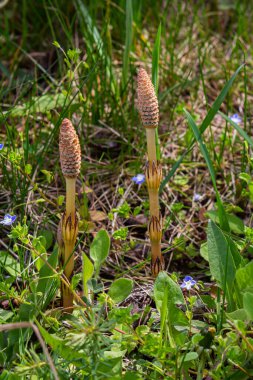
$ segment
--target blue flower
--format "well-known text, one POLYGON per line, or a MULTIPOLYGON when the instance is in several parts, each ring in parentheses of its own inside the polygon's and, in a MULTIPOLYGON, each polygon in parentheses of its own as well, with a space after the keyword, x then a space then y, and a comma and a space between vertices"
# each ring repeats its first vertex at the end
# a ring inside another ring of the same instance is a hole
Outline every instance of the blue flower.
POLYGON ((180 287, 183 289, 191 290, 191 289, 196 283, 195 279, 194 281, 193 278, 190 276, 185 276, 185 279, 184 277, 183 282, 180 287))
POLYGON ((234 123, 239 124, 243 121, 242 120, 241 117, 237 114, 233 114, 230 118, 234 123))
POLYGON ((4 218, 1 222, 0 220, 0 224, 2 224, 8 226, 12 225, 15 220, 16 220, 17 216, 15 215, 11 216, 10 214, 6 214, 4 217, 4 218))
POLYGON ((4 148, 4 144, 2 142, 0 145, 0 150, 2 150, 4 148))
POLYGON ((195 202, 199 202, 201 200, 202 196, 201 194, 197 193, 195 193, 193 197, 193 201, 195 202))
POLYGON ((137 174, 136 176, 132 177, 132 181, 139 185, 140 185, 145 182, 145 175, 143 174, 137 174))

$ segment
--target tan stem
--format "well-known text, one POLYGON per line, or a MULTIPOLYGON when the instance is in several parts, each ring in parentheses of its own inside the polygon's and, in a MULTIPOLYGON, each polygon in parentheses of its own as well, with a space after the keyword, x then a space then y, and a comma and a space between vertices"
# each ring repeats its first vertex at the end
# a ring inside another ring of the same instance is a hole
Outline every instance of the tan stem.
POLYGON ((155 132, 156 128, 146 128, 147 146, 148 159, 152 164, 153 160, 155 163, 157 159, 156 152, 155 134, 155 132))
POLYGON ((151 265, 152 275, 156 277, 161 270, 163 270, 164 265, 164 261, 163 257, 161 253, 161 242, 159 241, 152 241, 151 239, 151 265))
MULTIPOLYGON (((70 218, 70 222, 68 225, 67 230, 71 233, 74 228, 76 215, 75 212, 75 198, 76 182, 76 178, 66 178, 66 221, 70 218)), ((70 280, 74 269, 74 257, 75 239, 66 240, 65 238, 64 245, 64 255, 63 259, 64 273, 66 278, 70 280)), ((70 291, 68 287, 63 284, 62 289, 62 294, 63 306, 66 312, 71 313, 73 310, 73 295, 70 291)))
POLYGON ((150 210, 150 214, 154 216, 159 220, 159 213, 160 215, 159 206, 159 202, 158 191, 155 189, 149 189, 149 196, 150 210))
POLYGON ((71 217, 74 218, 75 214, 75 198, 76 182, 76 178, 66 178, 66 217, 68 217, 71 213, 71 217))

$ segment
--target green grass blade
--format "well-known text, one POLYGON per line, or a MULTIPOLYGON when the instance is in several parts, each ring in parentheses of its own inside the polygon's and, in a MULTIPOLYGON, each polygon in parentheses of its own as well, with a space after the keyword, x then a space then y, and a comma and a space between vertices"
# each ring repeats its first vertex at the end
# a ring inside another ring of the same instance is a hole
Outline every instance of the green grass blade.
MULTIPOLYGON (((118 98, 118 88, 113 69, 111 58, 107 53, 104 44, 104 42, 98 29, 93 21, 92 17, 91 17, 85 4, 80 0, 75 0, 75 6, 77 11, 77 15, 80 21, 83 31, 85 35, 84 36, 91 54, 93 54, 96 49, 98 54, 101 59, 101 63, 102 61, 106 62, 106 74, 109 79, 112 93, 118 98), (93 49, 95 45, 95 50, 93 49), (94 41, 94 43, 91 42, 94 41)), ((93 62, 96 63, 97 59, 93 62)))
POLYGON ((224 119, 234 127, 241 136, 242 137, 243 137, 245 141, 247 141, 249 145, 253 148, 253 141, 251 137, 249 137, 247 133, 236 123, 231 120, 228 116, 223 113, 219 111, 218 113, 222 116, 223 120, 224 119))
MULTIPOLYGON (((225 85, 213 104, 202 123, 199 130, 200 134, 204 133, 204 132, 208 127, 217 113, 228 92, 233 84, 234 81, 237 76, 241 70, 244 66, 244 64, 242 64, 236 71, 225 85)), ((194 139, 190 144, 186 151, 183 154, 176 162, 162 183, 160 189, 160 191, 162 191, 164 187, 177 170, 184 158, 192 149, 195 143, 194 139)))
POLYGON ((129 58, 132 45, 133 34, 133 30, 132 26, 133 22, 133 13, 132 0, 127 0, 126 3, 126 31, 125 44, 125 48, 123 58, 123 70, 122 83, 124 90, 127 84, 129 67, 129 58))
POLYGON ((202 154, 206 162, 211 178, 216 195, 218 208, 218 212, 220 224, 222 229, 229 231, 229 226, 225 211, 216 185, 216 176, 214 168, 207 149, 205 144, 202 139, 201 136, 200 132, 194 120, 190 114, 189 112, 184 109, 184 112, 186 116, 188 123, 192 130, 195 138, 199 145, 202 154))
POLYGON ((213 105, 207 114, 200 127, 200 131, 203 133, 205 131, 212 121, 219 109, 233 83, 235 79, 245 64, 243 63, 236 71, 225 85, 213 104, 213 105))
MULTIPOLYGON (((160 50, 161 30, 161 22, 158 28, 158 29, 154 46, 152 56, 152 82, 154 86, 157 97, 158 96, 159 76, 159 62, 160 50)), ((157 160, 160 160, 161 156, 159 138, 158 133, 158 129, 156 129, 156 148, 157 160)))
POLYGON ((158 28, 158 29, 154 46, 152 54, 152 80, 155 90, 156 94, 158 94, 159 80, 159 62, 160 50, 161 30, 161 22, 158 28))

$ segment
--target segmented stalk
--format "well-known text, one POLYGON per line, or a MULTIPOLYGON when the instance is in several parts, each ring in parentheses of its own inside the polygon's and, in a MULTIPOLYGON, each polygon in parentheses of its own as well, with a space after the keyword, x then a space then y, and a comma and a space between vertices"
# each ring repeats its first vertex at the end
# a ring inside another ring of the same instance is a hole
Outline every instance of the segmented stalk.
POLYGON ((148 160, 146 164, 146 179, 149 196, 150 210, 150 219, 148 228, 151 245, 151 270, 153 275, 156 276, 164 267, 164 261, 161 252, 162 222, 159 205, 159 189, 162 178, 162 169, 161 165, 157 160, 156 150, 155 131, 158 126, 159 118, 159 111, 158 102, 153 85, 147 73, 144 69, 140 69, 138 73, 137 85, 138 107, 142 122, 146 129, 147 145, 147 150, 148 160))
MULTIPOLYGON (((64 119, 61 126, 60 133, 60 139, 59 144, 61 169, 66 181, 66 209, 62 216, 58 230, 58 241, 61 265, 64 269, 65 276, 70 280, 74 269, 74 249, 78 231, 78 219, 75 207, 75 197, 76 179, 80 172, 81 160, 81 151, 78 137, 72 124, 68 119, 64 119)), ((62 300, 64 309, 68 312, 72 312, 73 308, 73 295, 64 284, 62 287, 62 300)))

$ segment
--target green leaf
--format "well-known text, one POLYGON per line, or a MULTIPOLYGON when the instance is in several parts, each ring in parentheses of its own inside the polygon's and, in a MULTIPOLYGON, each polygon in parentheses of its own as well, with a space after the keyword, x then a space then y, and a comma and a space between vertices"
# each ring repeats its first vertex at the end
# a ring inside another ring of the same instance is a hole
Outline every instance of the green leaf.
POLYGON ((154 86, 156 94, 158 94, 159 80, 159 64, 160 50, 161 30, 161 23, 160 23, 158 28, 154 46, 152 54, 152 82, 154 86))
MULTIPOLYGON (((217 113, 221 105, 228 93, 228 92, 232 86, 234 81, 241 70, 244 66, 246 64, 242 64, 236 71, 225 85, 220 93, 214 102, 212 106, 208 112, 200 127, 200 134, 203 134, 210 124, 217 113)), ((191 151, 196 141, 192 141, 189 146, 173 166, 168 174, 163 181, 160 187, 160 192, 161 192, 170 179, 174 174, 184 159, 187 154, 191 151)))
POLYGON ((78 362, 78 359, 83 357, 83 353, 80 353, 76 350, 74 350, 65 344, 65 340, 58 337, 56 335, 50 334, 37 322, 38 323, 36 323, 42 336, 47 344, 50 346, 53 351, 57 352, 59 356, 68 361, 72 361, 73 366, 76 362, 78 362))
POLYGON ((83 251, 82 255, 83 267, 83 289, 84 297, 85 295, 88 299, 88 288, 87 284, 89 280, 92 276, 94 271, 94 267, 92 263, 83 251))
POLYGON ((12 276, 15 277, 20 276, 20 265, 18 261, 18 260, 11 256, 8 252, 4 251, 0 251, 0 266, 8 273, 12 276))
POLYGON ((31 98, 29 102, 22 104, 23 105, 13 107, 10 111, 6 111, 2 112, 2 116, 8 115, 8 117, 20 117, 25 116, 28 114, 45 113, 51 110, 56 108, 65 106, 67 99, 66 95, 61 93, 59 94, 47 94, 40 96, 31 98))
POLYGON ((41 292, 42 296, 41 301, 43 309, 45 309, 51 301, 55 295, 56 292, 59 287, 60 283, 59 277, 54 273, 53 269, 56 269, 58 262, 58 251, 59 250, 55 249, 48 259, 47 261, 50 266, 50 268, 45 262, 41 269, 39 273, 39 279, 38 284, 36 290, 36 292, 41 292))
POLYGON ((25 167, 25 173, 29 175, 30 173, 31 175, 32 169, 32 165, 28 164, 26 164, 25 167))
POLYGON ((133 20, 133 15, 132 0, 126 0, 126 31, 125 46, 123 58, 123 66, 122 81, 123 87, 124 89, 127 83, 129 67, 129 58, 132 45, 133 33, 133 26, 132 28, 133 20))
POLYGON ((52 231, 44 229, 38 231, 38 236, 42 237, 44 238, 43 243, 46 251, 50 248, 52 247, 54 239, 54 235, 52 231))
POLYGON ((234 246, 227 241, 222 231, 216 225, 213 221, 209 221, 208 226, 207 238, 208 250, 208 259, 211 273, 217 282, 219 286, 227 295, 231 308, 233 304, 233 292, 236 270, 241 260, 239 253, 236 251, 234 246))
POLYGON ((130 279, 125 278, 122 278, 115 280, 111 285, 108 293, 109 295, 115 303, 117 303, 121 302, 127 298, 131 292, 133 288, 133 281, 130 279))
POLYGON ((109 253, 110 245, 110 239, 108 234, 106 230, 100 230, 96 235, 90 247, 90 257, 93 259, 95 268, 96 274, 97 275, 102 264, 106 259, 109 253))
POLYGON ((245 310, 243 309, 238 309, 232 312, 228 313, 226 313, 226 314, 229 319, 236 320, 246 321, 248 317, 247 318, 247 314, 245 310))
POLYGON ((239 289, 239 290, 243 295, 246 291, 249 292, 249 291, 253 293, 253 261, 252 261, 243 267, 238 269, 236 273, 236 281, 238 285, 239 289))
POLYGON ((247 314, 251 321, 253 321, 253 293, 246 292, 243 296, 243 306, 247 314))
POLYGON ((247 173, 242 172, 242 173, 239 174, 239 178, 244 181, 248 184, 250 181, 251 183, 251 179, 252 179, 250 175, 247 173))
POLYGON ((6 323, 11 317, 12 319, 13 314, 14 314, 13 312, 9 310, 5 310, 0 308, 0 322, 2 323, 6 323))
POLYGON ((154 297, 156 305, 161 317, 161 330, 164 329, 164 337, 166 340, 166 333, 168 336, 171 344, 175 346, 176 343, 183 343, 185 339, 185 335, 182 330, 186 332, 186 328, 188 325, 188 321, 186 317, 182 311, 177 307, 178 304, 185 305, 185 301, 180 286, 173 281, 165 272, 160 272, 155 282, 154 287, 154 297))
POLYGON ((208 260, 208 251, 207 242, 206 242, 202 244, 201 245, 200 250, 200 254, 207 262, 208 260))
POLYGON ((160 272, 155 282, 154 287, 154 297, 156 304, 157 310, 161 310, 163 304, 164 294, 164 289, 167 287, 169 290, 169 294, 168 305, 173 306, 171 305, 180 304, 185 304, 185 301, 180 286, 173 281, 166 273, 167 272, 160 272))
MULTIPOLYGON (((238 217, 236 215, 230 214, 226 214, 229 225, 230 230, 236 234, 244 234, 244 224, 242 220, 238 217)), ((211 210, 205 213, 210 217, 210 219, 216 223, 219 223, 219 219, 218 214, 216 210, 211 210)))
POLYGON ((184 356, 183 361, 184 362, 189 362, 187 361, 197 360, 198 358, 198 354, 195 352, 189 352, 184 356))

